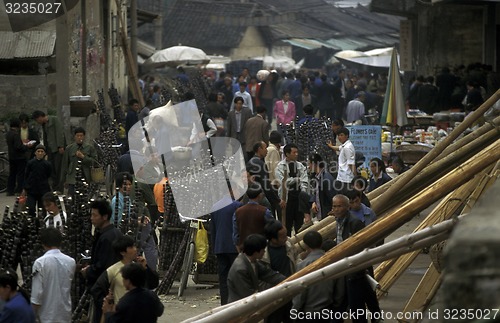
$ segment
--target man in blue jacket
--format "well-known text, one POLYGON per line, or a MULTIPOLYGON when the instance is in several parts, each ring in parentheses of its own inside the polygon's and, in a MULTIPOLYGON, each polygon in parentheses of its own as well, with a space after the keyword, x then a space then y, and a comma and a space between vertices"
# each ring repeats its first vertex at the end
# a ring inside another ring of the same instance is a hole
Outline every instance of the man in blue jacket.
POLYGON ((211 242, 217 259, 218 265, 219 287, 221 299, 221 305, 224 305, 228 303, 228 296, 227 277, 232 264, 237 257, 238 253, 232 239, 233 235, 233 222, 232 220, 234 212, 243 204, 237 200, 233 201, 229 195, 228 195, 213 205, 210 224, 211 242))

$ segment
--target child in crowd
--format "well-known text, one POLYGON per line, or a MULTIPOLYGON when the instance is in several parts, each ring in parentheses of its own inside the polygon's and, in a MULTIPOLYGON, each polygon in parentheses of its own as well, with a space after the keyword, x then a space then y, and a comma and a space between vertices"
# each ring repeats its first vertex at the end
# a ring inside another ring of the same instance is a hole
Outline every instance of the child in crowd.
POLYGON ((21 196, 27 196, 26 206, 28 207, 30 216, 36 214, 36 209, 37 203, 39 208, 43 206, 42 198, 44 194, 51 191, 49 182, 49 178, 51 175, 52 168, 50 162, 44 159, 46 152, 45 146, 41 144, 36 146, 35 153, 35 157, 28 162, 25 173, 24 187, 21 196))

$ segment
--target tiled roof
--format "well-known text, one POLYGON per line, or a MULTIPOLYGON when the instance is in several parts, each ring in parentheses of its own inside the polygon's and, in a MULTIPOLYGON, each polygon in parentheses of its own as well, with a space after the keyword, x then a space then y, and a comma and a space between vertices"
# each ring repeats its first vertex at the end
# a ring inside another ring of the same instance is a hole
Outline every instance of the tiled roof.
POLYGON ((238 46, 247 27, 238 23, 251 15, 254 4, 223 2, 201 1, 177 1, 164 21, 164 33, 163 44, 164 48, 181 44, 187 46, 197 47, 205 49, 210 48, 232 48, 238 46))
POLYGON ((163 46, 167 47, 181 44, 201 48, 206 51, 215 48, 236 48, 239 44, 248 25, 257 26, 268 44, 274 44, 279 41, 293 39, 292 43, 301 39, 316 40, 314 44, 303 44, 315 47, 318 43, 325 43, 325 47, 344 49, 368 49, 378 47, 391 46, 399 41, 399 21, 397 17, 391 17, 370 12, 366 7, 360 6, 353 8, 341 8, 335 7, 321 0, 248 0, 242 4, 239 0, 225 0, 221 1, 209 0, 177 0, 172 7, 164 21, 164 37, 163 46))

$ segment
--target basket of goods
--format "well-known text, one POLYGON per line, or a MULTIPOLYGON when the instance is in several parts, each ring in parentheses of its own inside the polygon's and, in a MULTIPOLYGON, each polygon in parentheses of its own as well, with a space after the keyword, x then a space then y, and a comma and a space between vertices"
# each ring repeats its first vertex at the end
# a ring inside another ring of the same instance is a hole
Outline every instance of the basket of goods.
POLYGON ((462 122, 464 120, 465 116, 465 112, 451 112, 449 116, 450 117, 450 121, 455 122, 462 122))
POLYGON ((399 158, 406 164, 414 165, 428 153, 432 148, 432 147, 426 145, 414 144, 407 145, 400 145, 396 147, 396 153, 399 158))

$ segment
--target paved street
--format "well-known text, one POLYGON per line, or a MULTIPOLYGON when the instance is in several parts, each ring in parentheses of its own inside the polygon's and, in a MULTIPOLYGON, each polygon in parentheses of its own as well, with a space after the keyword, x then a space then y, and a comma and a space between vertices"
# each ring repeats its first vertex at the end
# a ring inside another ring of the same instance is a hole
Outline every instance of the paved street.
MULTIPOLYGON (((210 285, 196 285, 189 279, 188 286, 182 299, 177 298, 177 291, 178 283, 175 282, 169 295, 162 295, 161 299, 165 306, 165 312, 158 322, 161 323, 173 323, 178 322, 204 312, 219 305, 218 288, 210 285)), ((382 298, 380 302, 381 309, 387 312, 395 313, 401 311, 404 307, 405 303, 412 294, 430 262, 430 257, 426 254, 420 254, 401 278, 389 291, 388 295, 382 298)), ((424 217, 431 209, 427 209, 419 216, 410 221, 386 239, 386 241, 390 241, 401 236, 412 232, 415 227, 419 224, 424 217)), ((14 197, 7 197, 3 192, 0 196, 0 212, 3 216, 3 210, 6 204, 12 206, 15 200, 14 197)), ((386 320, 386 322, 398 322, 395 320, 386 320)))

